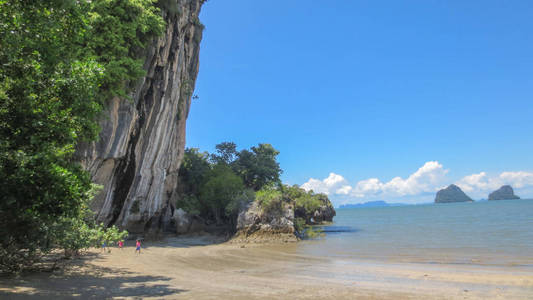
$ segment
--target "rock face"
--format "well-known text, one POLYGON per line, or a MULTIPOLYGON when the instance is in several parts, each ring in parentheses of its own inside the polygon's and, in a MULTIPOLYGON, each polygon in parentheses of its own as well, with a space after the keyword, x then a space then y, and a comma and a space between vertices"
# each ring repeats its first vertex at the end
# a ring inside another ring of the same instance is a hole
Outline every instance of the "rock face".
POLYGON ((448 187, 437 192, 435 200, 435 203, 443 203, 464 202, 473 202, 473 200, 469 197, 457 186, 453 184, 452 184, 448 186, 448 187))
POLYGON ((308 221, 308 225, 309 224, 317 225, 315 224, 321 224, 325 222, 333 222, 333 217, 337 214, 333 207, 330 201, 326 198, 322 205, 315 211, 308 215, 303 208, 295 210, 295 217, 299 218, 303 218, 303 219, 308 221))
POLYGON ((168 9, 163 8, 162 13, 167 25, 165 32, 146 51, 144 67, 147 75, 135 84, 130 100, 116 98, 109 100, 101 124, 102 130, 98 142, 79 145, 77 155, 83 165, 90 173, 95 182, 104 186, 103 191, 96 197, 93 208, 97 213, 97 220, 106 224, 115 224, 134 233, 145 232, 149 233, 158 232, 162 229, 175 230, 174 204, 176 199, 176 191, 178 171, 184 152, 186 122, 191 102, 191 97, 199 67, 199 45, 202 35, 202 26, 199 22, 198 17, 203 0, 171 0, 168 9))
POLYGON ((489 194, 488 199, 489 200, 505 200, 520 199, 520 197, 516 196, 511 186, 509 185, 504 185, 497 190, 489 194))
POLYGON ((294 211, 290 205, 284 205, 283 209, 278 213, 264 213, 257 202, 252 202, 239 213, 236 227, 237 233, 232 240, 232 242, 258 243, 273 242, 294 242, 298 240, 294 231, 294 211))
POLYGON ((325 222, 331 222, 333 221, 333 217, 336 215, 336 211, 334 210, 333 206, 329 205, 324 205, 314 212, 313 216, 313 220, 318 224, 325 222))

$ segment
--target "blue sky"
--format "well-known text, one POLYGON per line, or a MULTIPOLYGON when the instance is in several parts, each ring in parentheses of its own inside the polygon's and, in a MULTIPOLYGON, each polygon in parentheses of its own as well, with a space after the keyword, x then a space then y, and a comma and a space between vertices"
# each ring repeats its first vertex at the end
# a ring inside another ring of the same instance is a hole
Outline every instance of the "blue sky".
POLYGON ((195 92, 200 98, 193 101, 187 126, 187 146, 209 151, 220 141, 233 141, 243 149, 263 142, 270 143, 281 152, 279 160, 284 171, 282 178, 285 183, 303 184, 328 193, 336 203, 369 201, 374 199, 413 202, 431 201, 436 189, 450 183, 459 183, 475 197, 486 197, 486 192, 501 183, 513 183, 524 196, 533 197, 533 139, 533 37, 533 1, 288 1, 210 0, 204 6, 200 17, 206 28, 201 46, 200 69, 195 92), (366 190, 362 188, 369 179, 378 179, 379 183, 366 190), (410 189, 409 185, 427 185, 426 189, 410 189), (397 183, 405 188, 390 189, 397 183), (309 183, 310 177, 322 183, 309 183), (417 180, 406 182, 414 174, 417 180), (403 179, 388 185, 396 177, 403 179))

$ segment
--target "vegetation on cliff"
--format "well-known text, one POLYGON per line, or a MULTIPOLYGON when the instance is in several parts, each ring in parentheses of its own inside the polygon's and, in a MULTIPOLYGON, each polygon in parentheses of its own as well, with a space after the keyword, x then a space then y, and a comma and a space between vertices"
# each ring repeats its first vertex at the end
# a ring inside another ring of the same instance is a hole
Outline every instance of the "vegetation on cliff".
POLYGON ((66 0, 42 1, 5 0, 0 3, 0 98, 0 191, 0 271, 16 271, 33 262, 53 247, 77 245, 77 239, 91 240, 85 234, 98 235, 104 230, 88 222, 86 206, 91 197, 91 182, 89 176, 72 158, 75 146, 81 140, 91 140, 97 137, 99 130, 97 119, 105 101, 109 96, 124 96, 128 93, 127 83, 143 76, 142 61, 138 56, 141 51, 164 27, 153 0, 102 0, 70 1, 66 0))
POLYGON ((335 213, 331 203, 325 194, 316 194, 312 191, 306 191, 297 185, 291 186, 282 184, 279 177, 282 171, 277 160, 278 151, 269 144, 261 144, 249 150, 245 149, 238 151, 235 143, 228 142, 216 145, 216 153, 212 154, 201 152, 193 148, 186 149, 179 176, 180 184, 178 184, 180 197, 176 204, 176 208, 180 208, 191 215, 201 217, 208 223, 215 223, 219 225, 229 225, 229 230, 235 230, 238 215, 245 210, 254 200, 260 210, 254 212, 259 220, 273 220, 286 215, 289 209, 291 216, 287 226, 294 227, 297 233, 303 233, 306 226, 331 221, 335 213))
POLYGON ((212 154, 201 152, 193 148, 186 149, 179 175, 180 184, 178 185, 180 196, 176 204, 176 208, 181 208, 190 214, 200 216, 208 222, 215 222, 219 225, 226 224, 234 224, 240 208, 255 199, 255 192, 265 186, 278 184, 281 170, 275 157, 280 153, 269 144, 261 144, 248 150, 237 151, 234 143, 226 142, 216 145, 216 153, 212 154))

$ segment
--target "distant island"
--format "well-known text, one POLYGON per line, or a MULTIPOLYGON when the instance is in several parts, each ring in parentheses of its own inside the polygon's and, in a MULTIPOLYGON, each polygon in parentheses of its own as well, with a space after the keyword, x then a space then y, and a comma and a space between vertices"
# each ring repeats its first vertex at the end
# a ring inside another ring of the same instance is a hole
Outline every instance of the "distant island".
POLYGON ((453 184, 452 184, 447 187, 447 188, 439 190, 436 195, 434 203, 444 203, 465 202, 473 202, 473 200, 468 196, 457 186, 453 184))
POLYGON ((515 195, 513 190, 511 186, 509 185, 505 185, 496 190, 489 194, 488 199, 489 200, 508 200, 519 199, 521 198, 516 195, 515 195))
POLYGON ((372 207, 380 207, 399 206, 404 206, 409 204, 397 203, 389 203, 379 200, 381 201, 371 201, 363 203, 351 204, 344 204, 339 206, 339 208, 353 208, 372 207))

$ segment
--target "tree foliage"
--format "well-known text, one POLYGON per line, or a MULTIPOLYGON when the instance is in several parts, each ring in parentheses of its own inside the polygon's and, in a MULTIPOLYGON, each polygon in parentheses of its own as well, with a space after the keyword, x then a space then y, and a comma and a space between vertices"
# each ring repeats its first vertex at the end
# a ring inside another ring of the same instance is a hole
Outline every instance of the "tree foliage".
POLYGON ((200 194, 200 198, 207 206, 210 212, 218 224, 222 224, 223 218, 225 215, 226 207, 243 192, 244 188, 242 181, 227 165, 219 164, 212 169, 207 176, 207 181, 202 186, 200 194))
POLYGON ((89 55, 95 56, 105 70, 102 87, 107 96, 126 96, 127 89, 126 84, 135 81, 146 73, 142 68, 144 60, 140 54, 154 36, 159 35, 164 30, 164 22, 159 13, 159 9, 154 5, 158 0, 96 0, 91 2, 87 21, 90 26, 83 51, 90 51, 89 55))
POLYGON ((247 150, 243 150, 238 153, 233 165, 235 172, 241 176, 246 186, 257 191, 263 187, 270 184, 276 184, 280 182, 279 177, 282 171, 277 160, 278 151, 269 144, 260 144, 256 147, 252 147, 251 151, 247 150))
POLYGON ((41 254, 59 245, 77 247, 76 238, 83 239, 89 225, 84 218, 84 206, 90 199, 91 182, 89 177, 72 158, 75 146, 81 139, 88 140, 96 138, 99 132, 98 117, 106 97, 127 94, 126 84, 143 75, 141 60, 136 56, 163 27, 163 22, 151 0, 46 0, 40 1, 0 0, 0 178, 0 269, 13 271, 33 262, 41 254))
POLYGON ((184 157, 179 173, 180 184, 178 184, 180 195, 176 205, 191 214, 201 216, 209 220, 215 220, 218 224, 225 223, 233 224, 237 217, 239 209, 256 198, 253 190, 259 190, 265 186, 278 183, 281 170, 276 160, 278 153, 270 144, 260 144, 256 147, 252 147, 251 151, 246 149, 238 151, 235 142, 224 142, 216 145, 216 152, 212 154, 201 152, 197 149, 186 149, 184 157))
POLYGON ((256 192, 256 200, 264 211, 269 214, 281 213, 282 209, 283 201, 283 197, 282 192, 273 187, 266 187, 256 192))

